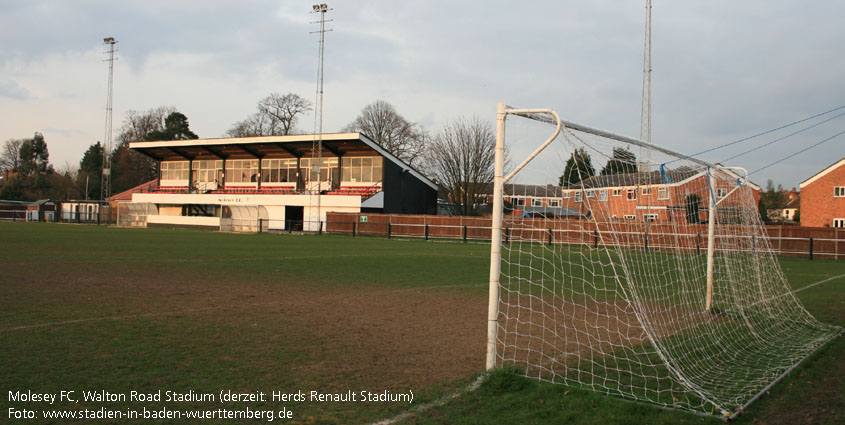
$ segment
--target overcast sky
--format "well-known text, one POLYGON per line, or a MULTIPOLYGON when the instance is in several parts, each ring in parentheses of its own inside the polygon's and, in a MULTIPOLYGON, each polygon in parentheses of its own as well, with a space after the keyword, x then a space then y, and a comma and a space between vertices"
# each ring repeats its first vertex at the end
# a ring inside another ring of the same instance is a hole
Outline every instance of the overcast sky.
MULTIPOLYGON (((318 41, 310 1, 270 1, 77 1, 0 0, 0 141, 44 133, 52 162, 60 170, 67 162, 76 166, 89 145, 103 139, 108 70, 102 38, 112 36, 118 40, 114 84, 115 136, 128 109, 144 110, 162 105, 174 106, 189 118, 192 130, 202 138, 219 137, 235 122, 254 112, 257 101, 271 92, 293 92, 314 101, 316 88, 318 41)), ((324 131, 336 132, 355 118, 363 106, 380 98, 393 104, 402 115, 433 133, 452 118, 474 115, 493 122, 497 101, 520 107, 551 107, 567 119, 625 135, 639 136, 645 1, 374 1, 330 2, 325 65, 324 131)), ((845 1, 655 1, 653 12, 653 142, 691 154, 845 105, 845 1)), ((768 178, 789 188, 845 156, 845 135, 754 175, 751 179, 764 186, 768 178)), ((729 163, 754 170, 845 129, 845 116, 729 163)), ((776 138, 771 136, 702 156, 715 162, 776 138)), ((309 133, 313 128, 313 116, 306 116, 299 127, 309 133)))

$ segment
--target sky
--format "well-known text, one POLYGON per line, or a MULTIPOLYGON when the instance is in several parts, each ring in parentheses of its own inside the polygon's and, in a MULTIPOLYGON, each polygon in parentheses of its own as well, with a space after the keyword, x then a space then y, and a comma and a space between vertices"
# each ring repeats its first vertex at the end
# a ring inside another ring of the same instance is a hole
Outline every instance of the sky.
MULTIPOLYGON (((114 76, 114 132, 116 136, 128 110, 143 111, 166 104, 188 116, 192 130, 202 138, 222 137, 232 124, 254 113, 257 101, 273 92, 298 94, 312 101, 316 98, 318 56, 317 15, 310 13, 313 2, 277 0, 195 1, 0 0, 0 143, 42 132, 48 144, 51 162, 58 169, 77 166, 86 148, 104 138, 108 73, 103 37, 111 36, 118 40, 114 76)), ((554 108, 562 118, 628 136, 639 137, 642 84, 645 1, 461 1, 390 2, 373 0, 329 3, 325 51, 324 132, 336 132, 356 118, 364 106, 380 98, 392 104, 400 114, 434 134, 450 120, 474 116, 494 123, 497 102, 524 108, 554 108)), ((845 2, 757 1, 654 1, 652 13, 652 142, 690 155, 845 105, 845 2)), ((791 159, 752 174, 751 179, 763 187, 768 179, 789 189, 845 156, 845 136, 840 136, 791 159)), ((726 163, 753 171, 845 130, 845 108, 823 117, 831 121, 726 163)), ((798 126, 705 154, 701 158, 715 163, 804 127, 798 126)), ((305 132, 313 132, 314 114, 308 114, 298 125, 305 132)))

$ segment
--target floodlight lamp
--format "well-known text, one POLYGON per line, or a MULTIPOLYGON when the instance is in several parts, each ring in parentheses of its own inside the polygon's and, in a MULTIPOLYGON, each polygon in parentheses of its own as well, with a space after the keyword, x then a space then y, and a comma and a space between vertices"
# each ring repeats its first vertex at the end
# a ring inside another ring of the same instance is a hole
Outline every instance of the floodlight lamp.
POLYGON ((115 41, 114 37, 107 37, 103 39, 103 40, 105 44, 113 44, 115 41))
POLYGON ((320 9, 320 5, 315 4, 314 6, 313 4, 313 10, 314 12, 318 12, 320 9))
POLYGON ((320 6, 322 11, 326 11, 328 7, 327 8, 327 4, 323 3, 320 6))

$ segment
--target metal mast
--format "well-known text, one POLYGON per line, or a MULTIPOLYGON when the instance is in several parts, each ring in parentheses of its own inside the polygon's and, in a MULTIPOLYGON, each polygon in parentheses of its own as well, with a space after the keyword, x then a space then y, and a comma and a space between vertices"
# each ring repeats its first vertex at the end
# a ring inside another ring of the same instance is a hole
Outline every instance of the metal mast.
POLYGON ((112 142, 113 110, 113 77, 115 45, 118 42, 112 37, 107 37, 103 39, 104 44, 109 45, 109 58, 106 60, 109 64, 109 71, 106 110, 105 132, 102 149, 103 149, 103 157, 101 187, 101 193, 100 200, 103 201, 110 195, 111 189, 110 180, 111 164, 112 142))
MULTIPOLYGON (((310 170, 308 170, 312 178, 316 174, 317 181, 316 198, 316 216, 318 227, 317 231, 322 231, 321 208, 321 179, 322 157, 323 121, 323 98, 325 33, 329 31, 325 29, 325 23, 332 20, 326 21, 326 13, 330 10, 326 3, 312 5, 312 13, 320 13, 320 21, 311 22, 320 24, 320 30, 312 32, 310 34, 320 34, 319 48, 318 79, 316 98, 314 130, 315 135, 312 145, 312 158, 310 170)), ((311 200, 310 205, 313 209, 313 201, 314 193, 311 178, 308 178, 309 186, 307 189, 311 192, 311 200)), ((329 169, 329 177, 330 179, 331 169, 329 169)))
MULTIPOLYGON (((646 15, 644 45, 643 76, 641 106, 641 122, 640 135, 639 139, 650 143, 652 140, 651 117, 652 101, 651 103, 652 79, 651 47, 652 35, 652 0, 646 0, 646 15)), ((646 159, 650 162, 650 154, 648 154, 649 158, 646 159)))

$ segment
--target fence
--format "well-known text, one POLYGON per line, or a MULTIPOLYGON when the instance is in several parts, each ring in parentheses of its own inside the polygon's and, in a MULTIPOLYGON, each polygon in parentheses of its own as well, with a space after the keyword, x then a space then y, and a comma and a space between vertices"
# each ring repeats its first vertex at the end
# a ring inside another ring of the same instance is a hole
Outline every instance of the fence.
MULTIPOLYGON (((657 250, 677 250, 700 253, 706 251, 707 227, 699 224, 620 223, 596 225, 593 221, 574 219, 536 219, 504 220, 502 241, 576 245, 597 247, 618 245, 657 250)), ((489 241, 491 237, 491 218, 353 213, 328 213, 326 222, 311 222, 300 220, 277 220, 259 219, 253 220, 221 219, 219 230, 252 233, 268 232, 281 233, 305 232, 394 237, 472 241, 489 241)), ((815 258, 845 259, 845 229, 790 226, 765 226, 764 230, 771 246, 771 252, 779 255, 815 258)), ((97 225, 146 226, 146 216, 132 213, 122 206, 118 209, 104 208, 94 215, 61 213, 54 221, 97 225)), ((764 245, 753 236, 738 236, 743 232, 732 232, 728 231, 717 235, 716 252, 721 251, 718 241, 723 238, 746 238, 750 250, 764 245)), ((26 221, 26 212, 19 210, 0 210, 0 220, 26 221)))
MULTIPOLYGON (((574 219, 536 219, 505 220, 503 224, 503 242, 515 241, 592 246, 618 245, 650 249, 677 250, 701 253, 706 250, 707 226, 700 224, 618 223, 597 225, 590 221, 574 219)), ((353 213, 328 213, 325 228, 326 233, 381 236, 386 237, 409 237, 429 239, 491 240, 491 218, 353 213)), ((771 246, 771 253, 787 256, 845 259, 845 229, 789 226, 765 226, 764 230, 771 246)), ((763 245, 755 236, 739 236, 742 232, 733 232, 722 226, 723 232, 717 235, 716 252, 720 251, 718 240, 725 238, 746 238, 749 248, 756 249, 763 245)))

